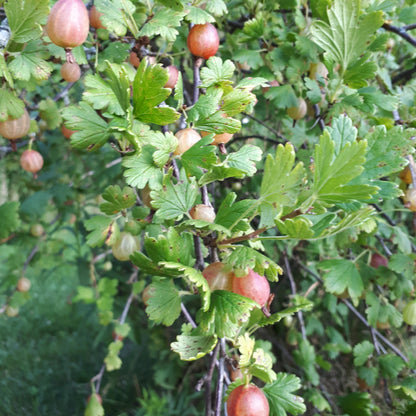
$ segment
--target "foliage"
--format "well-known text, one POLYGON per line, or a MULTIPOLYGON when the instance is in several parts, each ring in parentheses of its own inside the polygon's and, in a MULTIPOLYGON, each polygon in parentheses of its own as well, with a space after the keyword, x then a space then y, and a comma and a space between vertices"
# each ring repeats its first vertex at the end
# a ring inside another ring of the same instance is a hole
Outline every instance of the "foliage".
POLYGON ((68 51, 53 44, 43 29, 55 0, 0 0, 0 128, 28 111, 32 121, 27 135, 15 141, 0 137, 0 333, 0 367, 5 375, 0 383, 0 413, 10 415, 172 415, 221 414, 228 393, 240 383, 257 383, 267 397, 271 416, 310 414, 413 414, 416 404, 414 327, 408 311, 415 301, 415 201, 408 195, 416 186, 416 171, 414 161, 415 109, 413 1, 341 0, 230 1, 94 0, 103 28, 91 28, 84 44, 68 51), (273 293, 264 306, 231 290, 211 290, 202 272, 207 265, 219 261, 235 280, 252 271, 266 277, 273 293), (206 60, 191 55, 186 44, 190 25, 209 23, 216 27, 222 40, 216 55, 206 60), (25 149, 37 148, 45 160, 36 178, 20 168, 19 157, 25 149), (179 156, 175 151, 181 138, 175 132, 191 127, 204 137, 179 156), (69 85, 60 78, 62 63, 74 60, 82 67, 82 79, 69 85), (214 222, 191 218, 190 211, 197 203, 212 206, 216 214, 214 222), (308 114, 295 122, 288 116, 300 97, 308 103, 308 114), (166 88, 169 65, 175 65, 180 72, 174 90, 166 88), (141 241, 132 254, 119 241, 127 233, 141 241), (27 292, 16 284, 23 275, 33 283, 27 292), (127 251, 126 261, 117 260, 114 247, 127 251), (213 140, 224 133, 229 140, 215 146, 213 140), (72 129, 70 140, 65 139, 60 128, 72 129), (101 393, 103 404, 95 396, 86 404, 92 392, 101 393))

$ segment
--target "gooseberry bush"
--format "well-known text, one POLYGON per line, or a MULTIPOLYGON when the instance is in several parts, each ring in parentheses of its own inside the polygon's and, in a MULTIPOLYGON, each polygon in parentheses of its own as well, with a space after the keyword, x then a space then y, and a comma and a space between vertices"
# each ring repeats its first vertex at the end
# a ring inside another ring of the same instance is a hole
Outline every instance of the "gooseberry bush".
POLYGON ((412 415, 416 414, 415 210, 416 170, 413 158, 415 138, 414 19, 416 8, 412 1, 352 0, 231 0, 93 0, 0 0, 0 329, 0 363, 5 375, 0 381, 0 413, 11 415, 195 415, 262 416, 309 415, 412 415))

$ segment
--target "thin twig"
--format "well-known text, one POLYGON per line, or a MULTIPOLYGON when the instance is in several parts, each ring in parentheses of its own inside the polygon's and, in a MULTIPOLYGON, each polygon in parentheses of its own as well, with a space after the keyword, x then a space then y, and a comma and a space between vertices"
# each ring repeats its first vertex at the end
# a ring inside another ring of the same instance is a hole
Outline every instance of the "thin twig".
POLYGON ((289 141, 281 134, 276 130, 269 126, 268 124, 261 120, 255 117, 250 114, 246 113, 243 113, 241 114, 249 118, 250 118, 260 124, 273 133, 285 143, 289 141))
POLYGON ((194 329, 197 327, 197 326, 195 322, 184 304, 182 302, 181 304, 181 309, 183 314, 188 322, 188 324, 189 322, 194 329))
POLYGON ((206 402, 205 411, 205 416, 211 416, 212 403, 211 398, 211 388, 212 378, 214 370, 216 364, 218 351, 220 346, 220 342, 217 342, 212 358, 209 369, 205 377, 204 376, 205 390, 205 404, 206 402))
POLYGON ((220 346, 219 353, 219 367, 217 384, 216 391, 216 396, 214 412, 214 416, 221 416, 221 408, 223 396, 224 380, 225 371, 224 367, 226 354, 225 349, 225 338, 221 338, 219 342, 220 346))
POLYGON ((384 23, 382 27, 386 30, 397 34, 400 36, 412 45, 416 47, 416 39, 407 33, 405 28, 394 26, 388 23, 384 23))

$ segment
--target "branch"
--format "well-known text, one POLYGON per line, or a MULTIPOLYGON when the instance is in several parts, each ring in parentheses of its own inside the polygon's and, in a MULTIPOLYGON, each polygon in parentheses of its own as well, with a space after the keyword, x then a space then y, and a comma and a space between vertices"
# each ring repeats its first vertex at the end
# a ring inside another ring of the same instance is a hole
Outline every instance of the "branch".
POLYGON ((244 241, 250 240, 255 238, 260 234, 266 231, 267 230, 266 226, 251 233, 242 236, 225 239, 219 242, 215 243, 218 246, 223 245, 227 245, 244 241))
POLYGON ((416 39, 407 33, 405 28, 394 26, 388 23, 384 23, 382 27, 386 30, 397 34, 400 36, 412 45, 416 47, 416 39))
POLYGON ((219 342, 220 346, 219 355, 219 367, 217 384, 216 391, 216 398, 215 403, 214 416, 221 416, 221 408, 223 396, 224 379, 225 371, 224 366, 226 354, 225 349, 225 338, 221 338, 219 342))
POLYGON ((250 118, 263 126, 273 133, 285 143, 290 141, 287 139, 276 130, 266 124, 266 123, 259 119, 255 117, 250 114, 244 112, 241 114, 249 118, 250 118))

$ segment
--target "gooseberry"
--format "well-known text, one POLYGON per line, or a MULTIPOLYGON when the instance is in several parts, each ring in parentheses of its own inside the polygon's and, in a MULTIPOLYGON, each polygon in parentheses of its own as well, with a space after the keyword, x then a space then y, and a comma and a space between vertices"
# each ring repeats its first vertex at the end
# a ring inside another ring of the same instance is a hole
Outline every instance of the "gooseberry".
POLYGON ((413 301, 408 302, 404 308, 403 311, 403 319, 406 324, 411 325, 416 325, 416 300, 411 300, 413 301))
POLYGON ((35 237, 39 237, 44 233, 44 229, 42 225, 40 224, 33 224, 30 229, 30 231, 31 235, 35 237))
POLYGON ((270 410, 268 401, 262 390, 253 384, 249 384, 247 385, 241 385, 232 390, 227 399, 227 410, 228 416, 269 416, 270 410))
POLYGON ((175 151, 174 150, 174 155, 181 155, 189 149, 202 138, 197 131, 191 128, 186 128, 178 131, 175 135, 178 140, 178 145, 175 151))
POLYGON ((25 150, 22 154, 20 158, 20 164, 22 168, 26 171, 36 174, 39 170, 40 171, 43 166, 44 161, 42 155, 38 152, 34 150, 25 150))
POLYGON ((371 257, 370 262, 371 267, 377 268, 381 266, 387 267, 388 265, 388 259, 382 255, 378 253, 373 253, 371 257))
POLYGON ((10 306, 7 306, 6 309, 6 315, 9 317, 13 317, 17 316, 19 312, 19 308, 10 306))
POLYGON ((296 121, 301 119, 306 115, 307 109, 307 105, 304 99, 300 97, 299 96, 297 106, 295 106, 287 108, 287 115, 291 118, 296 121))
POLYGON ((31 282, 28 278, 24 277, 21 277, 18 281, 16 286, 18 291, 21 292, 27 292, 29 291, 31 286, 31 282))
POLYGON ((268 300, 270 295, 270 287, 268 281, 265 277, 258 274, 251 269, 250 268, 248 274, 242 277, 235 276, 232 283, 232 290, 233 292, 249 298, 257 302, 260 306, 264 306, 268 300))
POLYGON ((63 134, 65 138, 70 139, 73 133, 76 133, 76 131, 68 129, 68 128, 64 126, 66 125, 62 125, 61 129, 62 133, 63 134))
POLYGON ((81 70, 79 65, 75 62, 66 62, 62 65, 61 70, 61 75, 64 80, 68 82, 76 82, 81 76, 81 70))
POLYGON ((195 24, 190 30, 187 37, 187 44, 188 48, 193 55, 207 59, 215 55, 219 47, 219 36, 216 28, 210 23, 206 23, 204 24, 195 24))
POLYGON ((121 261, 125 261, 129 260, 131 254, 135 252, 140 250, 140 242, 138 238, 130 234, 131 233, 121 232, 119 237, 116 241, 112 246, 112 252, 115 258, 121 261))
POLYGON ((169 76, 168 80, 164 87, 174 89, 178 80, 179 72, 177 68, 173 65, 169 65, 166 69, 167 69, 169 76))
POLYGON ((104 14, 97 10, 95 5, 94 5, 90 8, 89 13, 89 22, 90 26, 96 29, 106 29, 104 25, 103 25, 101 21, 101 16, 104 14))
POLYGON ((214 208, 208 205, 202 204, 198 204, 191 208, 192 209, 188 212, 192 218, 196 220, 201 220, 212 223, 214 222, 216 216, 214 208))
POLYGON ((30 118, 29 114, 25 108, 23 115, 18 118, 13 119, 10 116, 7 120, 0 122, 0 133, 3 137, 7 139, 12 140, 18 139, 24 136, 29 132, 30 126, 30 118))
POLYGON ((232 283, 234 278, 234 274, 231 270, 227 270, 225 264, 221 262, 214 262, 207 266, 202 272, 203 276, 207 281, 211 291, 217 290, 221 290, 232 291, 232 283))
POLYGON ((89 30, 89 20, 88 11, 82 0, 59 0, 52 8, 47 20, 46 29, 48 35, 51 41, 55 44, 66 49, 71 49, 84 43, 87 38, 89 30))

